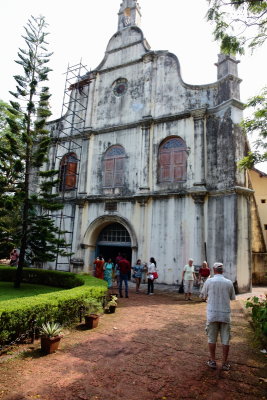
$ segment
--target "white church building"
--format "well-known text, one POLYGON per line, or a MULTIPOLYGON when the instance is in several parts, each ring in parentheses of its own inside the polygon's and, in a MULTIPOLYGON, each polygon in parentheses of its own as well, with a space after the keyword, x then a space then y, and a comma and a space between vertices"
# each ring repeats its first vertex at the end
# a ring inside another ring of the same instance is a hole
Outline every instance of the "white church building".
POLYGON ((58 225, 65 231, 73 253, 72 258, 59 258, 49 267, 64 270, 89 272, 93 270, 93 262, 96 256, 101 254, 106 258, 115 258, 119 252, 125 253, 133 265, 138 258, 147 263, 150 257, 155 257, 158 266, 159 282, 174 285, 181 280, 182 268, 189 258, 194 258, 194 265, 200 265, 206 258, 210 266, 217 261, 224 263, 226 276, 236 283, 240 292, 249 291, 251 286, 251 267, 250 198, 252 190, 248 188, 246 173, 237 168, 237 161, 245 155, 246 139, 239 125, 242 118, 243 105, 240 100, 237 60, 233 57, 219 54, 217 64, 217 82, 203 85, 186 84, 181 77, 179 60, 173 53, 151 49, 141 29, 141 16, 140 7, 137 0, 123 0, 119 10, 117 31, 110 39, 102 62, 93 71, 82 73, 69 69, 70 79, 66 89, 67 96, 66 111, 61 118, 47 123, 53 139, 48 168, 58 168, 60 183, 55 191, 65 204, 61 215, 55 215, 58 225))

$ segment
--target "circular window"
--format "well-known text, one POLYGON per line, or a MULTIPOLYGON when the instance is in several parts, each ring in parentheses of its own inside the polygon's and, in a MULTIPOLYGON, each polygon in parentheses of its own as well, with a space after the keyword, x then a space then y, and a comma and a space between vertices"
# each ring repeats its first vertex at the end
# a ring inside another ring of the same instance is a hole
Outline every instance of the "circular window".
POLYGON ((113 85, 113 93, 118 97, 124 95, 126 93, 128 86, 127 80, 122 78, 115 81, 115 83, 113 85))

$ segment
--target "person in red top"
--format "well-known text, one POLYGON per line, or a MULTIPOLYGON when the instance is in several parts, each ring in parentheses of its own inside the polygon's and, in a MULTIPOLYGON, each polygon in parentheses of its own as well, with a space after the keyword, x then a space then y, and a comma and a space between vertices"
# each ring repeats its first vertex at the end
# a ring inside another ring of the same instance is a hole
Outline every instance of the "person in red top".
POLYGON ((205 282, 208 278, 210 275, 210 270, 208 266, 207 261, 203 261, 201 268, 199 270, 199 277, 200 291, 201 291, 203 286, 205 282))
POLYGON ((125 297, 128 298, 128 280, 129 272, 131 271, 131 267, 129 262, 126 258, 126 254, 122 254, 122 258, 118 261, 118 267, 120 280, 119 283, 119 291, 120 297, 123 297, 122 290, 122 285, 124 281, 125 287, 125 297))
POLYGON ((98 256, 94 262, 95 268, 95 277, 100 279, 104 279, 104 263, 105 263, 104 259, 100 254, 99 258, 98 256))

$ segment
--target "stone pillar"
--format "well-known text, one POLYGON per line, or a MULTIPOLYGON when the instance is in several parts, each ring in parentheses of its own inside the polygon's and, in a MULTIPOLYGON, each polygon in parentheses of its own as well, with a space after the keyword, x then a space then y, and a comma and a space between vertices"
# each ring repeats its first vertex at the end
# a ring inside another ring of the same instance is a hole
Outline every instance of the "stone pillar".
POLYGON ((240 100, 240 84, 242 81, 238 76, 238 70, 237 66, 239 62, 234 56, 227 55, 223 54, 218 54, 218 62, 215 64, 217 67, 218 91, 217 104, 219 104, 230 99, 235 99, 240 100))
POLYGON ((205 134, 205 122, 206 108, 202 108, 191 111, 191 115, 194 120, 194 169, 195 181, 194 185, 198 186, 201 185, 205 185, 206 181, 206 163, 205 156, 206 152, 205 149, 206 145, 205 134))
POLYGON ((141 128, 141 132, 140 155, 140 169, 139 167, 140 172, 139 189, 142 192, 147 192, 150 190, 149 183, 149 158, 150 150, 149 146, 150 140, 150 133, 152 120, 150 116, 143 118, 143 122, 141 128))
POLYGON ((76 217, 74 223, 73 239, 74 237, 75 239, 75 243, 73 243, 73 247, 72 249, 75 253, 75 257, 81 257, 83 253, 81 245, 82 239, 82 229, 83 229, 82 225, 83 217, 85 202, 81 200, 80 200, 76 206, 76 217))
POLYGON ((141 16, 140 7, 137 1, 138 0, 123 0, 121 4, 120 9, 118 15, 118 31, 119 31, 129 26, 140 26, 141 24, 141 16))
POLYGON ((79 177, 78 190, 78 194, 81 195, 86 195, 87 193, 87 186, 88 172, 89 152, 89 148, 90 138, 87 137, 82 139, 81 154, 80 161, 79 177))
POLYGON ((206 192, 202 192, 198 193, 191 194, 195 204, 195 210, 194 239, 193 237, 194 243, 194 263, 200 266, 205 259, 205 229, 204 208, 204 204, 206 192))

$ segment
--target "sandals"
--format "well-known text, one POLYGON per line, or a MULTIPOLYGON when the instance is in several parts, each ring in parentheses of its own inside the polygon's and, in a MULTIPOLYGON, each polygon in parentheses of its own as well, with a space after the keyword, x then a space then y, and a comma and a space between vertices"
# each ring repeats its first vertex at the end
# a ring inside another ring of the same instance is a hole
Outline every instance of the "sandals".
POLYGON ((222 370, 227 371, 229 371, 231 367, 229 363, 226 363, 222 365, 222 370))
MULTIPOLYGON (((217 368, 216 361, 210 360, 209 359, 206 363, 208 367, 213 368, 211 369, 215 369, 217 368)), ((229 371, 231 367, 229 363, 224 363, 222 366, 222 370, 225 371, 229 371)))
POLYGON ((207 366, 208 366, 213 369, 216 369, 217 365, 216 366, 216 361, 210 360, 209 360, 206 362, 207 366))

